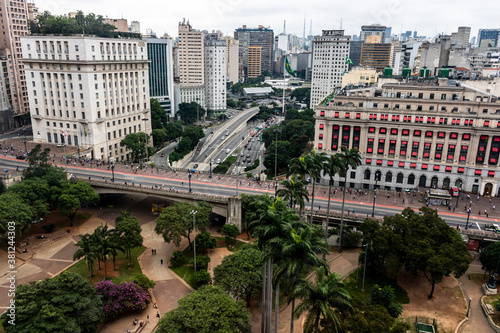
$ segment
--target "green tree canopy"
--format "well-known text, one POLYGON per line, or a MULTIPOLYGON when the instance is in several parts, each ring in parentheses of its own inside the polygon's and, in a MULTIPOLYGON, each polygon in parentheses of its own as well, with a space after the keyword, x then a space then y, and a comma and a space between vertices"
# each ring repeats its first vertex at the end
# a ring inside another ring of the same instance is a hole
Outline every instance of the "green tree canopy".
POLYGON ((4 327, 7 333, 28 332, 48 333, 59 332, 91 333, 96 332, 103 319, 102 300, 97 296, 93 285, 86 281, 79 274, 64 272, 53 278, 49 278, 39 282, 32 282, 18 286, 15 295, 16 316, 15 325, 9 325, 7 312, 2 315, 4 327))
POLYGON ((152 98, 150 99, 151 111, 152 129, 161 129, 168 123, 169 119, 169 117, 158 101, 158 100, 152 98))
POLYGON ((63 188, 58 200, 58 208, 61 213, 66 216, 70 219, 70 224, 72 227, 74 218, 79 208, 85 205, 96 203, 99 201, 99 195, 95 191, 92 186, 80 180, 76 182, 67 182, 63 188))
POLYGON ((25 203, 23 201, 20 197, 13 193, 5 193, 0 196, 0 235, 5 236, 7 232, 9 222, 15 222, 16 234, 19 236, 25 231, 29 229, 30 223, 33 219, 33 212, 31 207, 25 203))
MULTIPOLYGON (((278 174, 288 169, 289 162, 291 157, 290 154, 291 144, 287 141, 277 141, 277 149, 278 153, 277 158, 277 169, 278 174)), ((266 172, 270 175, 274 176, 275 164, 275 157, 276 152, 275 143, 273 142, 268 148, 268 153, 264 160, 264 165, 266 168, 266 172)))
POLYGON ((308 105, 310 104, 310 102, 311 88, 297 88, 292 91, 290 95, 291 98, 295 98, 296 101, 308 105))
POLYGON ((178 247, 183 238, 187 238, 190 245, 192 248, 191 239, 191 234, 193 226, 193 218, 192 211, 198 211, 195 215, 195 224, 197 230, 203 232, 208 224, 210 214, 212 210, 212 206, 205 202, 199 202, 195 205, 185 202, 177 202, 172 205, 165 208, 156 220, 155 232, 163 237, 167 243, 173 242, 178 247))
POLYGON ((496 242, 488 245, 486 249, 481 252, 479 258, 484 270, 487 270, 491 272, 497 272, 500 267, 499 263, 500 259, 500 242, 496 242))
POLYGON ((182 136, 183 131, 181 123, 178 121, 173 123, 171 122, 164 124, 164 127, 167 134, 167 138, 170 140, 172 140, 182 136))
POLYGON ((160 319, 156 332, 162 333, 251 333, 250 316, 242 303, 236 301, 229 295, 224 292, 221 288, 213 286, 199 288, 195 293, 185 296, 179 300, 179 306, 175 309, 167 313, 160 319))
POLYGON ((205 113, 205 109, 199 104, 195 102, 192 102, 188 103, 184 102, 179 104, 179 110, 177 114, 180 118, 182 120, 186 123, 185 124, 189 125, 194 123, 200 119, 200 121, 205 113))
POLYGON ((141 234, 142 230, 140 226, 137 218, 131 215, 129 211, 122 211, 120 215, 115 220, 115 230, 121 241, 121 244, 126 251, 127 255, 129 259, 129 265, 132 265, 132 261, 131 250, 136 247, 142 246, 143 242, 143 238, 141 234))
POLYGON ((131 133, 126 135, 124 139, 121 140, 120 146, 125 146, 127 150, 131 150, 131 161, 137 161, 147 157, 146 148, 146 140, 149 144, 149 135, 143 132, 138 132, 136 133, 131 133))
POLYGON ((246 300, 247 307, 250 305, 251 296, 258 293, 262 285, 262 267, 264 258, 264 254, 260 250, 250 247, 225 257, 220 265, 214 267, 214 285, 218 285, 227 293, 237 300, 246 300))

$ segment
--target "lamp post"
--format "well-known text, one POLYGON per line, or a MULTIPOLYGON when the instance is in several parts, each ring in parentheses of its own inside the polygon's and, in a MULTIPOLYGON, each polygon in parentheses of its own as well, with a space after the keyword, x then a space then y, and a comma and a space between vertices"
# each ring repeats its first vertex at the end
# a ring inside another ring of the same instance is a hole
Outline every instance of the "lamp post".
POLYGON ((26 136, 25 132, 26 130, 25 126, 23 126, 23 133, 24 141, 25 153, 27 153, 27 143, 26 136))
POLYGON ((112 175, 112 177, 111 181, 113 182, 115 181, 114 172, 114 168, 115 166, 114 161, 111 165, 112 175))
POLYGON ((239 159, 236 163, 237 175, 236 193, 236 196, 238 196, 238 192, 239 176, 239 167, 240 163, 239 159))
POLYGON ((196 266, 196 243, 195 239, 196 235, 195 224, 195 216, 197 213, 197 211, 193 210, 189 213, 193 215, 193 233, 194 239, 193 237, 194 253, 194 271, 195 273, 197 269, 196 266))
POLYGON ((210 160, 209 165, 210 169, 209 170, 209 178, 212 178, 212 168, 213 160, 210 160))
POLYGON ((275 180, 275 199, 277 196, 277 190, 278 186, 277 179, 277 145, 278 141, 277 138, 279 130, 280 129, 275 129, 272 131, 274 131, 276 136, 275 145, 275 180))
POLYGON ((362 290, 364 290, 365 282, 366 266, 367 257, 368 249, 368 244, 366 244, 362 247, 365 247, 365 251, 364 266, 363 277, 362 290))
POLYGON ((376 200, 376 196, 378 183, 379 177, 378 178, 376 173, 375 177, 375 181, 376 181, 373 197, 373 204, 372 213, 372 217, 374 217, 374 213, 376 200))
POLYGON ((457 188, 459 189, 457 198, 456 203, 456 208, 458 208, 458 204, 461 190, 461 186, 457 188))
POLYGON ((191 187, 191 174, 190 170, 188 174, 189 186, 189 193, 190 193, 192 192, 191 187))
POLYGON ((197 107, 197 121, 199 126, 199 97, 197 97, 196 99, 197 103, 196 101, 197 107))
POLYGON ((468 318, 469 316, 469 314, 471 302, 472 299, 470 298, 469 297, 468 304, 466 317, 468 318))
POLYGON ((467 211, 467 219, 465 228, 466 230, 468 229, 470 214, 471 210, 470 206, 467 211))

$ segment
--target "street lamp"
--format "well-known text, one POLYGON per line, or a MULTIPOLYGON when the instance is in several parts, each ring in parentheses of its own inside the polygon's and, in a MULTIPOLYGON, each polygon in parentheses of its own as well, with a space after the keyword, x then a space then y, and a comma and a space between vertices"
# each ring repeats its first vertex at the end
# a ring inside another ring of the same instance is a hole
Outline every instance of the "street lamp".
POLYGON ((212 168, 213 160, 210 160, 209 165, 210 169, 209 170, 209 178, 212 178, 212 168))
POLYGON ((197 111, 197 120, 199 126, 199 97, 196 97, 197 111))
POLYGON ((192 177, 190 170, 188 174, 189 184, 189 193, 193 192, 192 191, 191 186, 191 175, 192 177))
POLYGON ((368 251, 368 244, 366 244, 362 246, 365 247, 365 251, 364 266, 363 277, 362 290, 364 290, 365 282, 366 266, 367 257, 368 251))
POLYGON ((196 272, 196 243, 195 239, 196 235, 195 224, 195 216, 197 213, 197 211, 193 210, 189 213, 193 215, 193 233, 194 239, 193 237, 194 251, 194 272, 196 272))
POLYGON ((26 130, 25 126, 23 126, 23 131, 24 141, 25 153, 27 153, 27 143, 26 136, 25 132, 26 130))
POLYGON ((457 198, 456 203, 456 208, 458 208, 458 204, 461 190, 461 186, 460 185, 457 198))
POLYGON ((373 204, 372 213, 372 217, 374 217, 374 213, 376 200, 376 195, 379 177, 376 177, 379 175, 375 174, 375 181, 376 181, 373 197, 373 204))
POLYGON ((467 214, 467 219, 465 228, 466 230, 468 229, 470 214, 471 210, 470 206, 467 211, 468 215, 467 214))
POLYGON ((111 165, 112 174, 112 178, 111 181, 114 182, 115 180, 114 173, 114 169, 115 165, 113 162, 111 165))
POLYGON ((275 199, 277 196, 277 190, 278 186, 277 181, 277 148, 278 140, 277 140, 279 129, 275 129, 272 131, 274 131, 276 136, 275 145, 275 181, 275 199))
POLYGON ((236 192, 236 196, 238 196, 238 191, 239 175, 239 169, 240 161, 238 161, 236 162, 237 176, 236 192))

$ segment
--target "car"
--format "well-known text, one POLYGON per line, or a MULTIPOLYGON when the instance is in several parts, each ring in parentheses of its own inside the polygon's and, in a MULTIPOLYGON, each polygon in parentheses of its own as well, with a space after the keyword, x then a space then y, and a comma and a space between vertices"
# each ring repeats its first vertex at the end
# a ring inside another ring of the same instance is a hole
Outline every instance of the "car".
POLYGON ((251 147, 248 147, 248 150, 251 150, 251 147))
POLYGON ((60 143, 56 145, 58 146, 56 147, 60 148, 66 145, 64 143, 60 143))
POLYGON ((240 161, 243 163, 247 162, 246 161, 246 159, 244 158, 240 161))
POLYGON ((194 164, 193 169, 196 169, 198 166, 198 164, 194 164))
POLYGON ((218 164, 220 164, 221 160, 219 159, 217 159, 216 162, 218 164))
POLYGON ((15 159, 24 160, 25 158, 25 156, 24 155, 20 155, 15 157, 17 158, 15 159))
POLYGON ((230 153, 230 149, 226 149, 226 153, 229 154, 230 153))
POLYGON ((248 159, 250 156, 250 154, 248 152, 246 156, 248 159))
POLYGON ((242 153, 241 151, 240 157, 243 157, 244 155, 243 151, 242 153))
POLYGON ((221 140, 224 140, 225 138, 225 136, 222 136, 221 140))
POLYGON ((244 148, 247 148, 248 146, 248 144, 246 144, 245 143, 244 148))
POLYGON ((165 157, 165 154, 163 153, 162 152, 160 156, 162 157, 165 157))

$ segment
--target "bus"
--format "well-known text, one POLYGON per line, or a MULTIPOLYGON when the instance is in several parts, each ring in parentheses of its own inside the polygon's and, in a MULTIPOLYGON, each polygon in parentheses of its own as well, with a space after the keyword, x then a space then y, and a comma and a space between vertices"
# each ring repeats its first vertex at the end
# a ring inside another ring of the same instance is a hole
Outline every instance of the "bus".
POLYGON ((429 205, 439 205, 448 206, 450 205, 451 197, 449 191, 440 189, 428 189, 430 190, 426 192, 426 200, 429 205))
POLYGON ((460 196, 459 195, 459 191, 458 187, 451 187, 451 189, 449 191, 450 195, 454 197, 460 196))

